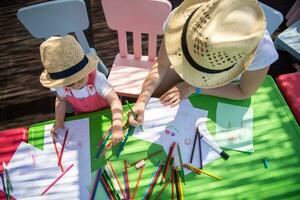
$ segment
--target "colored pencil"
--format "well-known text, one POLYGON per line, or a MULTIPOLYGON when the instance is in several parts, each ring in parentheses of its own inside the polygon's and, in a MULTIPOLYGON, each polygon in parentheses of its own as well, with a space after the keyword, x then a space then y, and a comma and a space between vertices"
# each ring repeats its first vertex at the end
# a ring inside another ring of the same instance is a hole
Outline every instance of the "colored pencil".
POLYGON ((142 199, 145 200, 146 200, 150 199, 152 192, 155 186, 161 172, 163 168, 164 163, 163 162, 162 160, 157 167, 156 171, 155 171, 147 188, 144 194, 142 199))
POLYGON ((135 127, 131 126, 129 126, 127 133, 124 138, 124 139, 121 144, 119 148, 117 153, 116 158, 120 158, 119 157, 121 153, 124 149, 126 143, 128 139, 129 135, 131 135, 134 130, 135 127))
POLYGON ((151 154, 148 155, 150 156, 147 156, 132 163, 128 165, 128 169, 129 168, 136 165, 137 163, 143 160, 146 160, 151 158, 161 153, 162 151, 162 149, 159 150, 151 154))
POLYGON ((155 199, 158 200, 159 198, 166 188, 171 181, 171 177, 169 177, 167 181, 165 183, 162 189, 158 194, 155 199))
MULTIPOLYGON (((54 145, 54 147, 57 157, 58 160, 59 161, 59 154, 58 150, 54 136, 52 136, 52 140, 54 145)), ((62 173, 64 170, 62 164, 59 164, 59 162, 58 163, 59 168, 60 167, 62 173)))
POLYGON ((104 170, 102 176, 105 180, 111 192, 115 199, 120 199, 119 195, 115 189, 114 185, 109 175, 108 174, 108 173, 104 167, 104 170))
POLYGON ((96 154, 95 160, 96 158, 97 160, 104 149, 105 149, 107 141, 108 141, 112 134, 112 130, 110 131, 109 132, 109 133, 106 138, 105 138, 98 151, 96 154))
POLYGON ((175 184, 174 186, 175 183, 174 178, 173 167, 172 165, 171 172, 171 182, 172 186, 171 184, 172 190, 172 200, 174 200, 174 188, 175 184))
POLYGON ((103 151, 99 156, 100 157, 102 157, 105 153, 111 149, 112 145, 112 141, 110 141, 106 146, 106 147, 103 151))
POLYGON ((41 194, 42 195, 46 194, 47 192, 56 182, 60 180, 60 178, 64 176, 74 165, 75 164, 71 164, 64 172, 51 183, 41 194))
POLYGON ((132 200, 134 200, 136 195, 136 194, 139 184, 140 181, 143 173, 143 171, 145 167, 145 164, 140 170, 138 178, 136 184, 132 198, 132 200))
POLYGON ((183 164, 184 167, 197 174, 201 174, 202 173, 214 178, 218 180, 222 180, 222 178, 209 172, 205 171, 202 169, 196 168, 195 166, 188 164, 183 164))
POLYGON ((115 170, 111 162, 108 160, 108 163, 111 170, 112 171, 115 178, 122 194, 125 200, 126 196, 126 195, 122 187, 117 175, 115 170))
POLYGON ((180 200, 184 200, 183 190, 182 185, 181 179, 179 175, 180 172, 177 166, 176 170, 179 182, 178 181, 179 185, 179 189, 180 193, 179 191, 180 196, 180 200))
POLYGON ((127 162, 128 161, 124 160, 124 169, 123 174, 124 178, 124 182, 126 194, 126 200, 130 200, 131 199, 130 190, 129 182, 128 173, 127 166, 127 162))
POLYGON ((204 135, 200 135, 199 131, 197 131, 199 144, 199 153, 200 165, 200 169, 203 169, 203 165, 202 154, 201 139, 203 136, 204 135))
POLYGON ((172 172, 173 170, 174 178, 176 193, 176 199, 179 200, 180 200, 180 191, 178 178, 175 167, 173 167, 172 172))
POLYGON ((58 162, 59 165, 62 165, 61 162, 64 150, 66 141, 68 136, 68 129, 66 129, 66 130, 63 143, 59 157, 59 161, 58 162))
POLYGON ((5 183, 3 174, 1 172, 1 178, 4 194, 5 192, 4 198, 5 196, 5 200, 7 200, 7 193, 5 183))
POLYGON ((106 138, 107 138, 108 134, 110 134, 111 130, 112 132, 112 127, 110 127, 103 136, 97 145, 97 148, 99 148, 103 143, 106 138))
POLYGON ((114 200, 115 199, 113 195, 111 190, 109 188, 108 184, 102 175, 101 177, 100 175, 100 180, 102 184, 103 185, 105 190, 108 195, 108 197, 112 200, 114 200))
POLYGON ((101 174, 102 174, 102 170, 103 169, 99 168, 95 177, 92 189, 91 191, 90 200, 94 200, 97 189, 101 174))
POLYGON ((192 163, 193 159, 194 152, 197 139, 198 134, 197 133, 197 128, 196 130, 194 139, 192 151, 190 159, 190 163, 192 163))
POLYGON ((173 154, 176 143, 177 142, 173 142, 171 145, 168 155, 166 164, 163 171, 163 175, 160 183, 161 185, 162 183, 165 179, 168 171, 170 162, 173 154))
POLYGON ((180 166, 180 175, 185 185, 185 177, 183 168, 182 163, 183 165, 181 153, 180 147, 178 142, 177 144, 177 148, 179 156, 180 166))
MULTIPOLYGON (((130 104, 126 99, 125 101, 131 112, 135 120, 137 120, 137 117, 132 108, 130 104)), ((139 125, 140 129, 144 132, 142 125, 139 125)))

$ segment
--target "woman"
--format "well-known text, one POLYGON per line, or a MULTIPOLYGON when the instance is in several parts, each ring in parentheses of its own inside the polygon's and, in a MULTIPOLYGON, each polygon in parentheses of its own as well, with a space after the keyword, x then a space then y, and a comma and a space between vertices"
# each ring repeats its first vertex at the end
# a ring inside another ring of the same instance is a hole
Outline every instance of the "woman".
POLYGON ((142 123, 146 105, 152 95, 160 98, 161 103, 166 106, 175 106, 182 100, 194 93, 198 93, 232 99, 246 99, 255 93, 263 81, 271 64, 279 58, 269 34, 266 30, 266 23, 264 14, 256 0, 186 0, 177 8, 171 13, 166 22, 164 27, 165 33, 160 49, 158 57, 150 71, 143 85, 142 91, 138 98, 133 110, 137 115, 137 121, 129 112, 129 120, 132 125, 136 125, 142 123))

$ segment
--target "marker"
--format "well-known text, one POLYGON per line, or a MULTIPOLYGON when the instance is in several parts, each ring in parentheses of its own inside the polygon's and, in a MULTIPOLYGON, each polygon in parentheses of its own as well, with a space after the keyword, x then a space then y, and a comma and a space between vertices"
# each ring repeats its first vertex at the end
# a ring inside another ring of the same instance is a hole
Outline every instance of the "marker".
POLYGON ((184 166, 187 170, 188 169, 193 172, 197 174, 201 174, 202 173, 214 178, 218 180, 222 180, 222 178, 209 172, 205 171, 202 169, 197 168, 194 166, 190 164, 183 164, 183 168, 184 166))
POLYGON ((197 139, 198 136, 197 131, 197 127, 196 130, 194 139, 193 146, 190 159, 190 163, 192 163, 193 159, 194 152, 197 139))
MULTIPOLYGON (((137 117, 132 108, 130 104, 126 99, 125 101, 131 112, 135 120, 137 120, 137 117)), ((144 132, 142 125, 139 125, 140 129, 144 132)))
POLYGON ((215 142, 208 139, 207 139, 205 135, 201 134, 200 129, 200 125, 202 122, 200 118, 196 123, 196 128, 197 128, 200 135, 200 136, 204 136, 202 138, 202 140, 207 144, 216 152, 225 160, 227 160, 229 157, 229 155, 218 146, 215 142))
POLYGON ((203 169, 203 165, 202 154, 201 142, 201 138, 204 136, 200 134, 199 130, 197 130, 199 145, 199 153, 200 165, 200 169, 203 169))

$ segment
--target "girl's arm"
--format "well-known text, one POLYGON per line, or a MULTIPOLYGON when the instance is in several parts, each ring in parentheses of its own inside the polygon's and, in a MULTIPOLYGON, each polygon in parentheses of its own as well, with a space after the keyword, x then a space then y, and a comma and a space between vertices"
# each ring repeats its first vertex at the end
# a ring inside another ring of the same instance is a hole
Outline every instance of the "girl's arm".
POLYGON ((56 131, 58 128, 62 128, 64 127, 64 123, 66 108, 66 103, 65 99, 57 95, 55 102, 55 122, 51 130, 51 135, 56 135, 56 131))
POLYGON ((107 95, 106 98, 109 104, 110 104, 112 115, 112 139, 113 145, 115 145, 123 139, 123 135, 122 124, 123 124, 122 115, 123 110, 122 109, 122 105, 116 92, 112 89, 107 95))

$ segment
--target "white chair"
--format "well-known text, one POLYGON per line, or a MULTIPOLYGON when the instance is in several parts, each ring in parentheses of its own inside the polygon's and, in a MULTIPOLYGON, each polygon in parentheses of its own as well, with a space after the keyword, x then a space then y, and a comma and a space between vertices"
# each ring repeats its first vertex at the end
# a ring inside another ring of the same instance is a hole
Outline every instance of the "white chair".
MULTIPOLYGON (((85 4, 83 0, 58 0, 54 1, 46 2, 22 8, 17 11, 17 16, 20 21, 32 35, 36 38, 42 38, 46 39, 54 35, 64 36, 70 33, 74 32, 78 41, 86 54, 92 54, 96 55, 96 51, 90 47, 86 38, 83 31, 89 27, 89 22, 85 4)), ((105 74, 107 77, 108 71, 105 65, 101 62, 98 66, 98 70, 105 74)))

